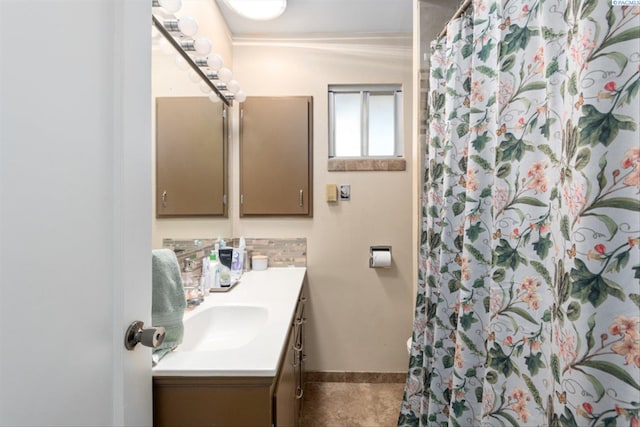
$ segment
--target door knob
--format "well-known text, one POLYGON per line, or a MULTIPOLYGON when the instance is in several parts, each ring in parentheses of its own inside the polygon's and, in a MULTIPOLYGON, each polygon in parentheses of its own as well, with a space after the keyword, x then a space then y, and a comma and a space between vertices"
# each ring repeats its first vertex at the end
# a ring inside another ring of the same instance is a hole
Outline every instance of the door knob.
POLYGON ((160 327, 144 328, 144 323, 141 321, 133 321, 127 329, 125 335, 124 344, 127 350, 133 350, 138 343, 148 347, 155 348, 159 346, 163 341, 167 332, 164 327, 160 327))

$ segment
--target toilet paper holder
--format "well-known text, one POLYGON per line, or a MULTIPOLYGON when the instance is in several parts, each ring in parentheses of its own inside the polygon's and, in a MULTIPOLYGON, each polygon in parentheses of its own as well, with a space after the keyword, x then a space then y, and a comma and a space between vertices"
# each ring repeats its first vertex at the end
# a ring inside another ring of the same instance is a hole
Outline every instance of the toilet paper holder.
POLYGON ((369 255, 369 268, 391 268, 392 253, 392 247, 385 245, 378 245, 376 246, 370 246, 369 255), (389 258, 390 262, 389 265, 382 266, 378 265, 375 265, 374 260, 374 253, 386 252, 389 254, 389 258))

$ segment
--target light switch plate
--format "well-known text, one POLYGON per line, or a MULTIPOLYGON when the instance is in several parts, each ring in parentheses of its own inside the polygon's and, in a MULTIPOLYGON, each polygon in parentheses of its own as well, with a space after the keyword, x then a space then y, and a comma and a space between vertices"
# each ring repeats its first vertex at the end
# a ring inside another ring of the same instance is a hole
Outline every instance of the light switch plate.
POLYGON ((326 184, 326 201, 329 202, 337 202, 338 200, 338 189, 336 184, 326 184))
POLYGON ((351 196, 351 192, 350 185, 340 185, 339 190, 339 199, 342 201, 349 201, 351 196))

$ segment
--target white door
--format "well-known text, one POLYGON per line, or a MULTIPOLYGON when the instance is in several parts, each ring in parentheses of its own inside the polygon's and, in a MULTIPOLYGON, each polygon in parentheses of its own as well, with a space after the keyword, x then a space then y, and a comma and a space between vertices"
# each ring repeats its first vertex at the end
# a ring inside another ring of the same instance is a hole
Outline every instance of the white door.
POLYGON ((84 425, 148 425, 152 424, 150 350, 139 346, 133 352, 124 351, 123 340, 125 328, 133 320, 151 321, 151 233, 150 0, 0 0, 0 425, 84 425))

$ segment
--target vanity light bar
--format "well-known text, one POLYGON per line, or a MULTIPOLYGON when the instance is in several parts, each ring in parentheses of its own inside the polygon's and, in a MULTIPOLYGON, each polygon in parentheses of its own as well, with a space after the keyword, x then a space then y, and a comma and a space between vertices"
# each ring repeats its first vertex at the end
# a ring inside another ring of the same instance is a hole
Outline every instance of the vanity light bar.
MULTIPOLYGON (((226 89, 226 84, 224 89, 219 89, 194 60, 191 56, 186 53, 181 43, 177 42, 169 32, 169 31, 156 17, 152 15, 152 22, 158 30, 176 50, 185 60, 191 67, 211 89, 215 93, 221 98, 225 105, 230 106, 234 98, 234 97, 224 93, 221 91, 226 89)), ((183 40, 185 41, 189 41, 193 43, 193 40, 183 40)))
MULTIPOLYGON (((194 61, 198 67, 206 67, 208 66, 207 57, 196 57, 194 60, 194 61)), ((207 76, 209 75, 208 72, 206 72, 207 76)))
POLYGON ((192 39, 182 39, 181 41, 180 39, 180 44, 181 48, 185 51, 195 52, 196 51, 195 46, 195 41, 192 39))
POLYGON ((163 23, 163 25, 168 31, 173 32, 179 32, 179 21, 176 19, 165 19, 163 23))
MULTIPOLYGON (((208 79, 213 81, 217 81, 217 82, 213 84, 221 91, 227 91, 228 89, 227 84, 219 80, 219 78, 218 73, 206 70, 204 72, 208 79)), ((229 99, 229 95, 226 93, 223 95, 229 99)))

